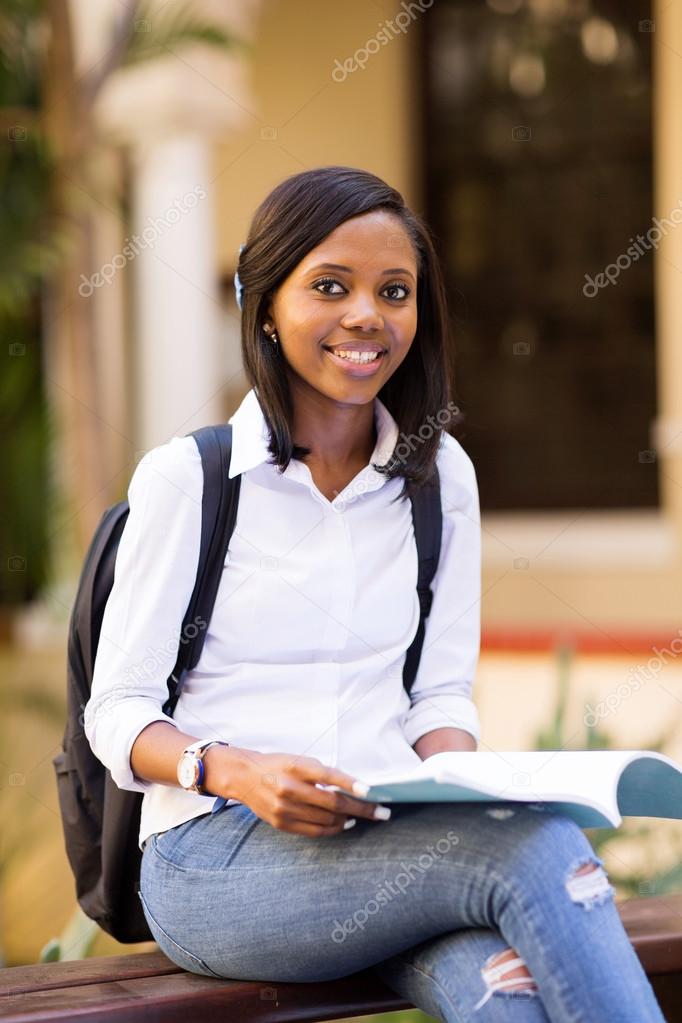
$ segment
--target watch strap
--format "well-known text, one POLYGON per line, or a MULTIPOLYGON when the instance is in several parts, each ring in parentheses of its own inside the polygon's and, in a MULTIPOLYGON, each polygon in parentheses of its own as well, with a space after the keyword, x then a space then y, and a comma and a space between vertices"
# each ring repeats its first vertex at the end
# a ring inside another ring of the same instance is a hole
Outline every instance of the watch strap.
POLYGON ((215 745, 220 745, 229 746, 228 742, 221 740, 197 740, 186 747, 181 754, 181 758, 188 754, 193 754, 198 768, 198 775, 195 784, 187 791, 195 791, 200 794, 205 795, 213 795, 210 793, 206 793, 203 789, 203 785, 205 770, 203 759, 208 749, 215 745))
POLYGON ((198 753, 198 762, 200 766, 199 778, 196 783, 196 791, 201 794, 214 796, 214 793, 205 792, 203 788, 205 773, 204 757, 209 748, 216 745, 230 746, 228 742, 220 740, 211 740, 202 746, 198 753))

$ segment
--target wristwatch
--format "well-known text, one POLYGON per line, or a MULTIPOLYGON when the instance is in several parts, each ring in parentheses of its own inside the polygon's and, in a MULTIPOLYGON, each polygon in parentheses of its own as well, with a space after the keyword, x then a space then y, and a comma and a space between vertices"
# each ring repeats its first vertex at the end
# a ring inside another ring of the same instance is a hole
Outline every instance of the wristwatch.
POLYGON ((177 777, 180 785, 188 791, 192 791, 205 795, 209 795, 202 787, 204 779, 204 767, 203 758, 210 747, 214 745, 221 745, 228 746, 229 743, 218 740, 198 740, 185 748, 182 753, 177 766, 177 777))

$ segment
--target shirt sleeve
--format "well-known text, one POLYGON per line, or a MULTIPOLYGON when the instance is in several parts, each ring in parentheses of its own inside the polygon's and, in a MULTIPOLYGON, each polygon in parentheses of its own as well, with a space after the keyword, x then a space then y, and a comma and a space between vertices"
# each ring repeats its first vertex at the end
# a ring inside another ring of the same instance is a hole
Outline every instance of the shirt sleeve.
POLYGON ((431 611, 426 621, 422 653, 411 693, 411 705, 402 724, 407 740, 413 746, 421 736, 434 729, 449 727, 464 729, 480 742, 480 724, 477 709, 471 696, 480 650, 481 546, 478 487, 473 463, 456 439, 444 433, 437 463, 440 475, 443 530, 439 563, 431 585, 433 596, 431 611))
POLYGON ((167 680, 177 659, 183 621, 194 586, 199 561, 203 473, 200 453, 193 437, 177 437, 149 451, 137 465, 128 488, 129 514, 120 538, 115 563, 113 585, 105 607, 95 661, 90 697, 84 708, 84 731, 94 753, 109 770, 118 788, 144 792, 153 784, 134 775, 130 765, 130 753, 135 740, 144 727, 155 721, 175 722, 161 710, 168 696, 167 680))

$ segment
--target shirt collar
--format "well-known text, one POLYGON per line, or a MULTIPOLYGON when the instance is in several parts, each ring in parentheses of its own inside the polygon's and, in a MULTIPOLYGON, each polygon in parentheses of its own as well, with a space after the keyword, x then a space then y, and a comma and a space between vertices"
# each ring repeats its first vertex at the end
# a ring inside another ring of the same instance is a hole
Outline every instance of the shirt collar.
MULTIPOLYGON (((271 455, 268 449, 269 431, 255 389, 251 388, 245 396, 238 408, 228 421, 233 426, 232 437, 232 451, 229 472, 230 479, 271 459, 271 455)), ((370 463, 385 464, 393 454, 398 437, 398 426, 385 404, 376 396, 374 402, 374 415, 377 434, 377 442, 370 458, 370 463)), ((381 474, 375 473, 382 482, 385 478, 381 474)))

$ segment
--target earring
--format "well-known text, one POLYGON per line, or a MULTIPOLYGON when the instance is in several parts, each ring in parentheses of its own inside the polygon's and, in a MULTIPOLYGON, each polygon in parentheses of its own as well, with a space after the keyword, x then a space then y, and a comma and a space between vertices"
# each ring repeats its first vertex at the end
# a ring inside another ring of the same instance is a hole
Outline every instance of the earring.
POLYGON ((264 330, 269 336, 273 344, 277 344, 279 340, 275 328, 268 329, 270 326, 270 324, 265 324, 263 328, 264 330))

